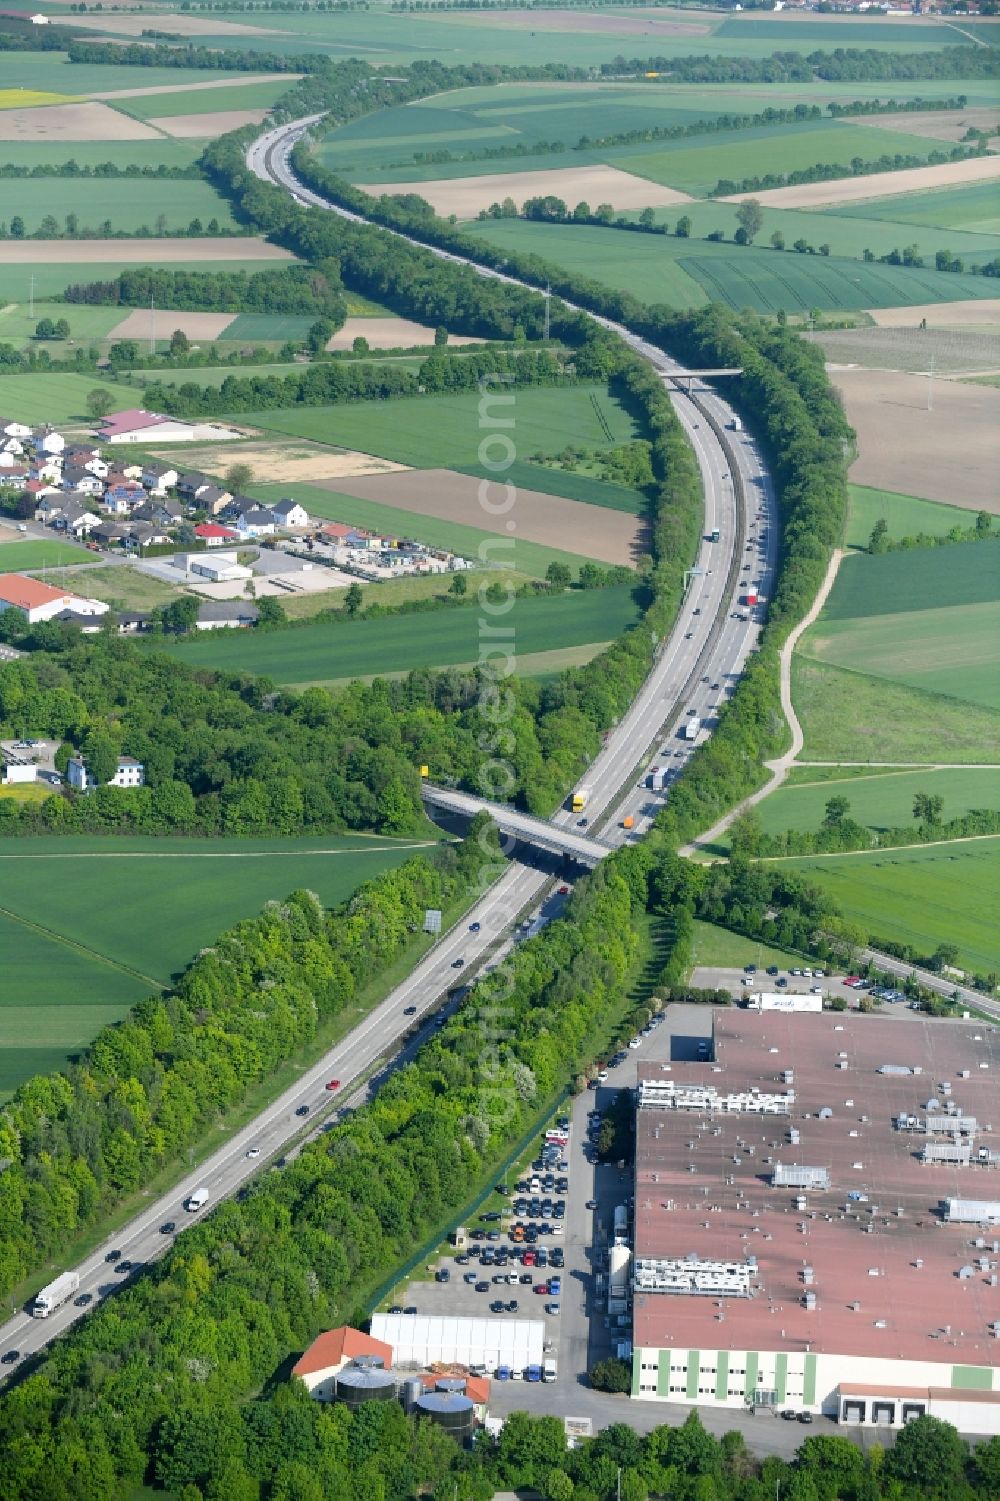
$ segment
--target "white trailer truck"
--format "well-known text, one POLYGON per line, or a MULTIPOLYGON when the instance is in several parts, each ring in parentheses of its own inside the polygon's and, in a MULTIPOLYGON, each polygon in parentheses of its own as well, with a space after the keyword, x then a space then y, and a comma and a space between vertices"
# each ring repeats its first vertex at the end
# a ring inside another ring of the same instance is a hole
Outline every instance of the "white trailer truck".
POLYGON ((44 1287, 37 1294, 31 1309, 32 1315, 37 1318, 46 1318, 58 1307, 79 1290, 80 1276, 75 1272, 66 1272, 44 1287))
POLYGON ((682 733, 684 738, 690 741, 695 741, 701 728, 701 719, 697 716, 693 716, 685 722, 682 733))

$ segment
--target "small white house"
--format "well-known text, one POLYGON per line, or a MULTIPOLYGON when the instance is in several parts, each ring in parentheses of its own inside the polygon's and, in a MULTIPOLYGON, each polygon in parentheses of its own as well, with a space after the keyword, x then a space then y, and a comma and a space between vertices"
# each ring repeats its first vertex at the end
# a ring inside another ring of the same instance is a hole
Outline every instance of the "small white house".
POLYGON ((10 761, 6 763, 4 781, 8 784, 28 784, 36 782, 37 778, 38 768, 35 763, 19 761, 10 761))
MULTIPOLYGON (((120 756, 115 774, 106 785, 127 788, 142 786, 144 782, 144 765, 131 757, 120 756)), ((67 780, 70 786, 79 791, 89 791, 97 785, 87 766, 84 757, 76 756, 70 759, 67 766, 67 780)))
POLYGON ((303 506, 291 498, 280 500, 275 506, 270 508, 273 518, 278 526, 293 528, 303 528, 309 525, 309 515, 303 506))

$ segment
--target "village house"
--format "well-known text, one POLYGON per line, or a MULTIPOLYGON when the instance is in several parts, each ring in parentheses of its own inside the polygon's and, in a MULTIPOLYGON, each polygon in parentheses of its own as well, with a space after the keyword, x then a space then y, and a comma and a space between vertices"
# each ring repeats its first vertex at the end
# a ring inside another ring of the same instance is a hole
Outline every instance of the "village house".
POLYGON ((103 497, 104 508, 109 514, 119 516, 128 515, 146 499, 146 493, 142 486, 131 480, 123 483, 113 485, 105 489, 103 497))
POLYGON ((32 430, 30 426, 13 419, 0 417, 0 434, 12 439, 27 439, 31 436, 32 430))
POLYGON ((176 525, 184 517, 184 507, 177 501, 168 497, 158 497, 150 496, 138 505, 132 513, 133 521, 148 522, 161 527, 176 525))
POLYGON ((257 624, 259 617, 259 611, 254 603, 239 600, 235 601, 207 601, 200 607, 195 628, 202 630, 225 628, 246 628, 257 624))
MULTIPOLYGON (((144 765, 133 757, 119 756, 116 772, 105 785, 127 788, 142 786, 144 782, 144 765)), ((85 758, 79 755, 71 758, 67 765, 66 779, 70 786, 79 791, 88 791, 96 787, 97 783, 88 768, 85 758)))
POLYGON ((78 539, 88 537, 93 528, 100 525, 100 516, 91 511, 83 500, 67 499, 63 508, 52 522, 54 528, 78 539))
POLYGON ((234 525, 241 538, 251 539, 261 536, 274 534, 275 528, 275 522, 271 511, 258 505, 240 513, 236 519, 234 525))
POLYGON ((239 534, 233 530, 214 522, 212 523, 200 523, 194 527, 195 537, 208 548, 216 548, 240 541, 239 534))
POLYGON ((280 501, 270 509, 275 522, 280 526, 292 528, 306 528, 309 524, 309 514, 295 499, 288 498, 280 501))
POLYGON ((64 491, 85 495, 100 497, 104 496, 105 486, 103 480, 97 476, 82 468, 66 468, 62 475, 62 487, 64 491))
POLYGON ((178 484, 179 474, 176 468, 158 463, 149 463, 144 465, 141 477, 141 482, 147 490, 155 494, 162 495, 166 490, 174 488, 178 484))

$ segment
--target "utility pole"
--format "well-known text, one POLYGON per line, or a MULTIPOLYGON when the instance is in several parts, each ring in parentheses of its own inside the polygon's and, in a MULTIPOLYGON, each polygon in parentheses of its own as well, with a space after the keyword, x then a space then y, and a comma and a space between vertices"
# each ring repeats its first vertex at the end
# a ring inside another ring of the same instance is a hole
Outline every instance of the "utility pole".
POLYGON ((547 343, 550 336, 550 295, 551 297, 550 283, 547 281, 545 293, 544 320, 544 338, 547 343))
POLYGON ((935 372, 935 360, 933 353, 930 358, 930 364, 928 376, 927 411, 933 413, 933 380, 935 372))
POLYGON ((149 351, 150 355, 155 355, 156 334, 154 297, 151 293, 150 308, 151 313, 150 340, 149 351))
POLYGON ((29 319, 33 322, 34 316, 34 272, 30 276, 29 299, 29 319))

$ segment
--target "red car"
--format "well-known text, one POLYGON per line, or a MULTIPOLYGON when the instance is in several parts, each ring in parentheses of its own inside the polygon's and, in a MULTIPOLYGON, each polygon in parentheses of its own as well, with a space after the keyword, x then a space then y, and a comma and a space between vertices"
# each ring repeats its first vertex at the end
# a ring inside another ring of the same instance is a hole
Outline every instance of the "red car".
POLYGON ((569 894, 570 888, 568 885, 562 885, 558 890, 558 894, 562 896, 569 894))
POLYGON ((548 1295, 549 1291, 549 1285, 546 1281, 535 1285, 534 1289, 535 1295, 548 1295))
POLYGON ((337 1090, 340 1086, 340 1079, 332 1079, 327 1083, 325 1087, 327 1091, 332 1091, 337 1090))

